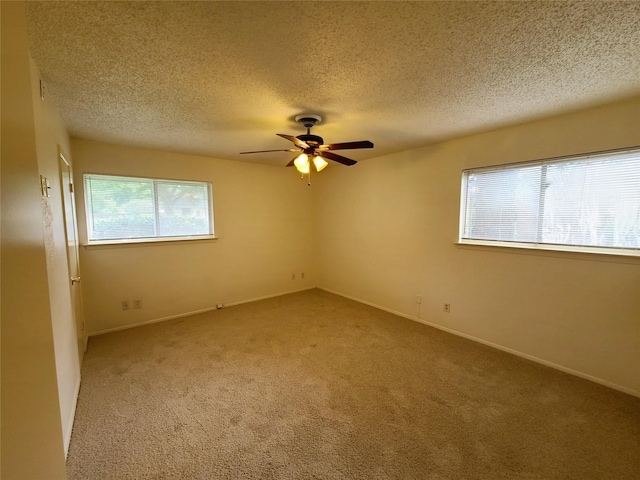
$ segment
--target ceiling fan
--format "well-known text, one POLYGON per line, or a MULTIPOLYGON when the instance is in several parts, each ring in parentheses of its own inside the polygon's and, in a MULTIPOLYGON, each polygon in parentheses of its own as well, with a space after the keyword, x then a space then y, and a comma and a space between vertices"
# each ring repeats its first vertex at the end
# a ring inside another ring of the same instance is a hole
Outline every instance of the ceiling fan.
POLYGON ((310 133, 311 128, 323 120, 319 115, 311 114, 303 114, 295 117, 295 120, 307 129, 307 133, 296 136, 281 134, 277 135, 290 141, 294 144, 296 148, 277 150, 268 150, 244 152, 239 152, 242 154, 263 153, 270 152, 298 152, 299 154, 286 165, 289 166, 295 166, 297 170, 303 174, 310 174, 312 163, 318 173, 329 164, 325 159, 331 160, 344 165, 349 166, 356 164, 356 161, 334 153, 331 150, 357 149, 364 148, 373 148, 373 143, 369 141, 361 141, 329 144, 325 144, 322 137, 310 133))

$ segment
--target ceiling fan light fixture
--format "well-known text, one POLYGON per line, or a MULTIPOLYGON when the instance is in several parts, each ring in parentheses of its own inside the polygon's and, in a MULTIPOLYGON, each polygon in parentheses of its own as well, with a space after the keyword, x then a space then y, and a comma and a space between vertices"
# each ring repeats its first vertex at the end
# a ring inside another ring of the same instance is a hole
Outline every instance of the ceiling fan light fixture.
POLYGON ((308 174, 310 171, 310 165, 308 162, 302 169, 298 169, 299 172, 303 174, 308 174))
POLYGON ((307 173, 309 172, 309 168, 310 166, 308 157, 305 153, 301 153, 294 161, 294 165, 299 172, 303 173, 307 173))
POLYGON ((313 162, 313 168, 318 172, 322 171, 328 164, 328 160, 347 166, 356 165, 356 161, 338 154, 332 152, 332 150, 342 150, 368 148, 373 148, 374 144, 367 140, 325 144, 323 138, 317 135, 311 133, 311 128, 322 121, 321 115, 311 114, 296 115, 295 120, 307 129, 307 133, 296 136, 278 133, 276 135, 285 139, 293 143, 295 148, 272 150, 267 150, 240 152, 242 154, 262 153, 273 152, 298 152, 297 156, 287 164, 287 167, 295 166, 296 170, 304 175, 310 176, 313 162))
POLYGON ((313 162, 315 166, 317 172, 319 172, 323 170, 328 164, 328 162, 326 161, 321 157, 317 155, 313 157, 313 162))

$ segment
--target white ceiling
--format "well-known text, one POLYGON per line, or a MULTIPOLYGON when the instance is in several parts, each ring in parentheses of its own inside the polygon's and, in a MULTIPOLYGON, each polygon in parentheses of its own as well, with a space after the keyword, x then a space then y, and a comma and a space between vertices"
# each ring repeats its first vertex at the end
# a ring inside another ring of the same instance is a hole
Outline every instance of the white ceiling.
POLYGON ((282 166, 292 158, 292 153, 238 155, 239 151, 288 148, 292 145, 274 134, 304 134, 293 118, 300 113, 319 113, 325 120, 312 131, 331 143, 361 140, 374 141, 375 149, 339 152, 358 161, 446 139, 596 105, 640 94, 640 2, 540 2, 383 2, 240 2, 57 2, 26 2, 33 56, 47 85, 47 90, 71 136, 282 166))

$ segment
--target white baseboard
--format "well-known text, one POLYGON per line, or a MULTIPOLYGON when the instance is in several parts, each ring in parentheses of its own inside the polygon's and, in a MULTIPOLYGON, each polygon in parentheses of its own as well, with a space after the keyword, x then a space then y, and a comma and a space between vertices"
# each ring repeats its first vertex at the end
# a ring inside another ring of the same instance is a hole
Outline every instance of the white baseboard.
MULTIPOLYGON (((96 336, 142 326, 161 322, 207 312, 218 309, 218 306, 214 306, 194 311, 191 311, 159 318, 112 328, 90 333, 87 335, 90 337, 96 336)), ((223 308, 244 304, 276 297, 299 292, 309 290, 316 288, 315 286, 312 286, 303 288, 254 298, 223 304, 223 308)))
POLYGON ((239 305, 267 299, 300 292, 310 290, 317 288, 316 286, 309 286, 311 287, 306 287, 299 289, 294 290, 281 293, 273 294, 254 298, 235 302, 224 304, 225 307, 239 305))
POLYGON ((588 374, 542 359, 526 353, 522 352, 470 335, 409 315, 348 295, 322 287, 316 287, 320 289, 370 306, 423 324, 476 342, 549 367, 593 382, 636 397, 640 397, 640 392, 588 374))
POLYGON ((409 319, 415 321, 421 321, 415 317, 377 304, 370 302, 348 295, 323 287, 318 286, 318 289, 358 302, 392 314, 409 319))
POLYGON ((72 432, 77 404, 77 400, 78 400, 81 382, 81 377, 82 376, 78 375, 73 398, 73 402, 71 406, 69 419, 63 433, 64 447, 65 459, 67 458, 72 432))

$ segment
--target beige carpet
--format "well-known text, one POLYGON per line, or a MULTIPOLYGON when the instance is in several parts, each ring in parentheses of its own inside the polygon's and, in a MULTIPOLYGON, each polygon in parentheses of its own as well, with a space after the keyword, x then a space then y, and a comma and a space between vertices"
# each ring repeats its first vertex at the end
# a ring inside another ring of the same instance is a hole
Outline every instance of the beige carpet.
POLYGON ((320 290, 313 290, 91 338, 82 370, 82 384, 68 460, 68 472, 70 480, 126 479, 640 479, 640 399, 630 396, 320 290))

